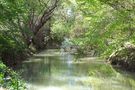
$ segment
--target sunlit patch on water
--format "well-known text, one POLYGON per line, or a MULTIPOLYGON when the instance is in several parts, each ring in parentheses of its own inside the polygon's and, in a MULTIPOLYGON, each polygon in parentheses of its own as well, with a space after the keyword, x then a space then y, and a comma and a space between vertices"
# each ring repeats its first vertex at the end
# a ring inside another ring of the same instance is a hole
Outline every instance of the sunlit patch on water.
POLYGON ((64 90, 59 87, 49 86, 48 87, 40 86, 30 84, 26 85, 28 86, 28 89, 33 90, 64 90))
POLYGON ((0 87, 0 90, 8 90, 2 87, 0 87))
POLYGON ((101 60, 101 59, 93 57, 77 58, 79 59, 74 58, 74 56, 67 52, 64 53, 64 51, 62 54, 56 50, 55 51, 51 50, 50 50, 43 52, 34 56, 35 57, 30 58, 29 61, 24 62, 22 67, 24 67, 19 71, 23 71, 22 76, 28 83, 28 90, 135 90, 135 76, 133 79, 133 75, 129 76, 131 74, 127 73, 122 73, 117 71, 112 67, 101 60))
POLYGON ((39 62, 43 59, 31 59, 27 61, 22 62, 24 63, 28 63, 35 62, 39 62))
POLYGON ((50 86, 44 87, 46 86, 40 86, 29 84, 28 85, 29 90, 94 90, 89 87, 79 86, 65 86, 67 85, 63 86, 50 86))

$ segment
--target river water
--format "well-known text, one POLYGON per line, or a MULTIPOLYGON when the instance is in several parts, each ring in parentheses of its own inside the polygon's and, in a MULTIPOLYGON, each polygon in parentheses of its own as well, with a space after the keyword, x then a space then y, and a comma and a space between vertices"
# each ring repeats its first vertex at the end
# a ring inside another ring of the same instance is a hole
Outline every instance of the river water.
POLYGON ((135 90, 135 74, 113 69, 110 65, 104 62, 105 61, 98 58, 92 57, 76 58, 75 56, 65 52, 61 52, 58 50, 47 50, 45 51, 35 55, 31 58, 23 63, 21 68, 18 70, 22 73, 22 77, 27 81, 27 84, 28 90, 135 90))

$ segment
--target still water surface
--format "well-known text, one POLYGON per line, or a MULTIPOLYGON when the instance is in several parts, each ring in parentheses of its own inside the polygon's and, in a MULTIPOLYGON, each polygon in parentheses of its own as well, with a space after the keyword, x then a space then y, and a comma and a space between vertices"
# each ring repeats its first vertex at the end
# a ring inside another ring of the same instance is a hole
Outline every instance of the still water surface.
POLYGON ((22 76, 27 82, 28 90, 135 90, 135 74, 133 74, 117 70, 113 69, 110 65, 104 62, 104 60, 101 60, 97 58, 91 57, 80 58, 76 58, 75 56, 68 53, 62 53, 58 50, 48 50, 35 55, 27 61, 25 61, 19 71, 22 72, 22 76))

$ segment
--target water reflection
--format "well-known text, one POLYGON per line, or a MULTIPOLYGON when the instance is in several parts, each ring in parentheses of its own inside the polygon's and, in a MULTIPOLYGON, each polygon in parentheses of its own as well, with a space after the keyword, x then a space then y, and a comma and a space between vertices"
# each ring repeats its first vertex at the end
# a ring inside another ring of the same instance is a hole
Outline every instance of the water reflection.
POLYGON ((51 51, 46 51, 36 55, 36 56, 30 59, 29 60, 29 61, 24 62, 22 69, 19 70, 23 72, 22 75, 24 78, 28 83, 28 90, 135 90, 135 80, 133 75, 129 74, 120 73, 116 71, 109 65, 102 61, 97 59, 98 58, 83 58, 75 60, 74 56, 68 53, 63 53, 62 55, 59 51, 55 50, 56 51, 50 50, 51 51))

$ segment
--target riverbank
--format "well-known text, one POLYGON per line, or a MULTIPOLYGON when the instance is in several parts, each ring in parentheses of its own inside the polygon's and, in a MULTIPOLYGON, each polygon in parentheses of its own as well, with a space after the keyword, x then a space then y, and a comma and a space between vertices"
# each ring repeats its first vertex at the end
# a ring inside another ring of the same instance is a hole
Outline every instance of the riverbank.
POLYGON ((128 44, 128 47, 127 45, 114 52, 109 56, 108 61, 109 63, 118 67, 124 70, 131 71, 131 72, 135 72, 135 45, 131 44, 128 44))

